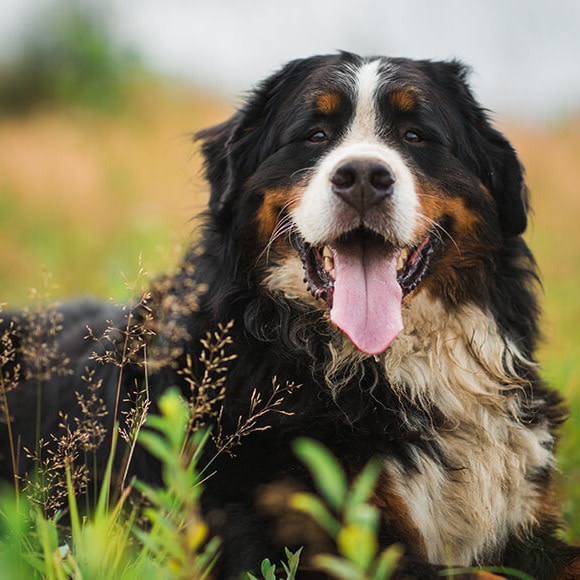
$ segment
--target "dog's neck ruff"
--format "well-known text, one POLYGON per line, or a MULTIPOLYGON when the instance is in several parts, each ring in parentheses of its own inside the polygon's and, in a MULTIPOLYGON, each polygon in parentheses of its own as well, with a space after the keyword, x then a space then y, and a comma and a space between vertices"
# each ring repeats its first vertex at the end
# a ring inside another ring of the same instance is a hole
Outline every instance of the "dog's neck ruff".
POLYGON ((413 524, 422 536, 425 557, 432 563, 467 566, 476 564, 502 547, 509 534, 524 535, 534 523, 540 501, 539 492, 528 476, 539 470, 551 467, 553 462, 553 439, 547 424, 526 425, 520 421, 519 398, 506 395, 503 391, 522 385, 514 367, 528 364, 510 341, 502 337, 493 318, 474 305, 465 305, 450 313, 440 301, 422 293, 413 299, 403 313, 404 330, 380 358, 391 386, 400 396, 409 398, 427 412, 436 407, 446 418, 445 429, 434 429, 433 434, 444 454, 452 463, 451 468, 418 449, 412 449, 418 469, 411 472, 396 460, 385 458, 384 468, 392 486, 407 505, 413 524))

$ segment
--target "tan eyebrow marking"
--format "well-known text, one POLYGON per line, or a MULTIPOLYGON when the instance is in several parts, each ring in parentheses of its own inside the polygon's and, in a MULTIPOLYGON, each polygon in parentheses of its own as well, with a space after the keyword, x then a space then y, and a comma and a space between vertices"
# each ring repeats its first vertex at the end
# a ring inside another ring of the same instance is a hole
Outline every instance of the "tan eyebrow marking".
POLYGON ((340 98, 338 94, 333 92, 326 92, 318 95, 315 103, 316 107, 321 113, 326 114, 332 114, 337 112, 339 108, 341 103, 340 98))
POLYGON ((401 112, 409 112, 413 110, 417 105, 417 95, 413 90, 409 89, 402 89, 392 93, 389 97, 391 104, 401 112))

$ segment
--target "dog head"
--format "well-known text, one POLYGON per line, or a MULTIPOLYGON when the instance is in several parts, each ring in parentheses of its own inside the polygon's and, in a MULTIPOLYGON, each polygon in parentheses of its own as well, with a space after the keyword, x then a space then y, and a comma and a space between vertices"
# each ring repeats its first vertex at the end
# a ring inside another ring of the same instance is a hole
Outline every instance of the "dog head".
POLYGON ((521 234, 526 227, 527 195, 521 166, 511 145, 491 124, 466 85, 466 69, 459 63, 364 57, 343 53, 293 61, 257 87, 240 110, 224 123, 200 133, 211 190, 210 213, 215 222, 239 238, 240 247, 255 249, 251 263, 263 285, 298 300, 309 300, 329 312, 331 321, 362 351, 370 355, 383 352, 402 329, 402 304, 424 289, 458 303, 476 289, 480 269, 504 240, 521 234))

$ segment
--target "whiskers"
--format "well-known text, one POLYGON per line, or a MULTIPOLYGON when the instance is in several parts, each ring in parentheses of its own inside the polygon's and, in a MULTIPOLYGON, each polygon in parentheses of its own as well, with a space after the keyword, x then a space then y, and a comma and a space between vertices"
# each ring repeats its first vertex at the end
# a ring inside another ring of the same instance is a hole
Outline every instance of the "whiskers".
POLYGON ((429 224, 431 233, 440 240, 439 241, 443 242, 443 236, 446 236, 453 244, 457 250, 459 254, 461 254, 461 250, 451 233, 447 230, 439 223, 433 220, 427 216, 419 212, 417 215, 418 219, 422 220, 425 223, 429 224))
POLYGON ((265 262, 269 263, 271 249, 277 240, 289 234, 294 229, 295 225, 290 214, 285 211, 300 198, 297 196, 292 196, 284 205, 280 210, 278 214, 278 220, 267 243, 256 259, 256 264, 260 262, 265 257, 265 262))
MULTIPOLYGON (((277 216, 278 220, 268 242, 263 250, 259 255, 256 261, 257 264, 265 255, 266 264, 269 262, 270 252, 275 242, 280 238, 290 233, 295 227, 290 214, 286 212, 288 208, 300 200, 301 192, 295 192, 280 210, 277 216)), ((294 180, 298 175, 301 180, 307 181, 309 176, 315 171, 315 167, 305 167, 297 170, 290 175, 290 179, 294 180)))

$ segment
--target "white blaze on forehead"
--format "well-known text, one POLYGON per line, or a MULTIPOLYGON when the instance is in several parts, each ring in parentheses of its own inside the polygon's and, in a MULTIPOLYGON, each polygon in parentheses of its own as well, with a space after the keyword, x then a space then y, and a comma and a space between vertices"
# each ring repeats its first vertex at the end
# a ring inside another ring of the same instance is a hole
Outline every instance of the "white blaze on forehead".
POLYGON ((380 79, 379 70, 380 60, 375 60, 365 64, 358 70, 356 77, 356 103, 354 116, 347 140, 372 140, 377 139, 375 135, 377 118, 376 97, 380 79))

